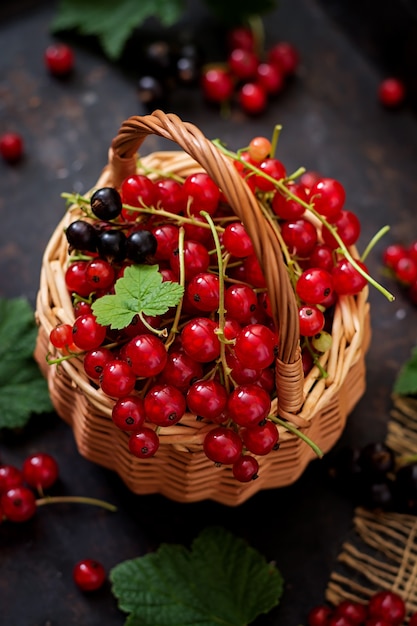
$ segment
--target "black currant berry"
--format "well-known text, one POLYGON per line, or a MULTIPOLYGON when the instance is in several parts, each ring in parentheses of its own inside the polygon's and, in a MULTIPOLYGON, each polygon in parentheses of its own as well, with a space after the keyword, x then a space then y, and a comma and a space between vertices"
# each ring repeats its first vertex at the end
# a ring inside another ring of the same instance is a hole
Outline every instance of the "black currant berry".
POLYGON ((123 261, 126 257, 126 235, 120 230, 104 230, 98 234, 97 250, 100 256, 110 261, 123 261))
POLYGON ((108 221, 112 220, 118 217, 122 210, 122 201, 120 195, 117 190, 111 187, 103 187, 103 188, 96 190, 91 197, 90 202, 92 211, 96 217, 101 220, 108 221))
POLYGON ((395 464, 395 457, 394 453, 387 445, 382 442, 377 442, 368 444, 361 449, 358 462, 364 476, 365 477, 371 480, 383 479, 389 472, 393 471, 395 464))
POLYGON ((83 220, 76 220, 69 225, 66 229, 65 234, 71 250, 78 250, 96 252, 98 240, 97 232, 93 225, 83 220))
POLYGON ((157 246, 157 240, 151 232, 146 230, 139 230, 132 233, 127 237, 126 244, 126 257, 134 263, 143 263, 150 256, 155 254, 157 246))
POLYGON ((168 42, 162 40, 158 40, 146 45, 143 54, 144 64, 150 74, 160 79, 164 79, 170 77, 173 73, 173 65, 174 61, 171 47, 168 42))
POLYGON ((153 76, 149 75, 145 75, 139 78, 137 86, 139 101, 149 109, 163 105, 164 97, 164 88, 161 82, 153 76))
POLYGON ((361 483, 360 490, 360 504, 365 507, 371 509, 378 509, 391 510, 393 507, 393 483, 388 479, 375 482, 367 482, 366 480, 361 483))

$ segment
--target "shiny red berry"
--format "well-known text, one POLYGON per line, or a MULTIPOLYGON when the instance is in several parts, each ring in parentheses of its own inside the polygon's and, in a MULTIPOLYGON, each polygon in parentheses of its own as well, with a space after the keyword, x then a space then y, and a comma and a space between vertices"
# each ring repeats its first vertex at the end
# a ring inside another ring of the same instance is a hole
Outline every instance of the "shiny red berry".
POLYGON ((47 47, 44 54, 44 61, 47 68, 53 76, 63 77, 69 75, 72 71, 74 67, 74 54, 72 49, 68 45, 61 43, 56 43, 47 47))
POLYGON ((59 474, 59 467, 57 462, 54 457, 46 453, 38 453, 31 455, 25 459, 22 467, 22 471, 25 482, 31 487, 40 490, 47 489, 54 485, 58 478, 59 474))
POLYGON ((94 559, 85 559, 76 563, 73 569, 73 579, 76 585, 83 591, 89 592, 94 591, 102 587, 106 579, 106 572, 104 566, 94 559))
POLYGON ((4 160, 10 163, 14 163, 20 160, 23 155, 24 148, 23 143, 23 139, 19 134, 10 132, 3 134, 0 138, 0 153, 4 160))

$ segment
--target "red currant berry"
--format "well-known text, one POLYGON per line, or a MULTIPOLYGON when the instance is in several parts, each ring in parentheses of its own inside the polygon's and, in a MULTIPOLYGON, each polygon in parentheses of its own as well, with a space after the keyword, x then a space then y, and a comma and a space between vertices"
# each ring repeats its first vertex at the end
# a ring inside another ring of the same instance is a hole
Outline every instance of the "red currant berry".
POLYGON ((325 320, 324 314, 317 307, 309 305, 304 305, 299 307, 299 319, 300 335, 306 337, 311 337, 319 333, 324 328, 325 320))
POLYGON ((219 305, 219 278, 217 275, 207 272, 203 272, 191 278, 187 286, 188 296, 192 301, 197 309, 205 312, 209 312, 217 310, 219 305))
POLYGON ((177 389, 170 385, 161 384, 153 386, 146 395, 144 401, 144 408, 147 419, 154 424, 167 427, 175 424, 180 421, 186 410, 186 403, 184 395, 177 389))
POLYGON ((150 428, 146 427, 142 427, 130 435, 128 444, 130 452, 135 456, 142 459, 151 458, 156 454, 160 444, 159 438, 156 432, 150 428))
POLYGON ((311 305, 323 303, 329 296, 332 292, 334 287, 332 276, 328 271, 320 268, 309 268, 302 273, 299 278, 296 285, 296 293, 303 302, 311 305))
POLYGON ((228 396, 225 387, 215 380, 201 380, 192 384, 188 391, 186 399, 190 411, 194 414, 205 419, 213 420, 221 414, 226 408, 228 396))
POLYGON ((288 183, 287 188, 296 199, 278 190, 277 190, 272 199, 271 205, 274 212, 277 216, 283 219, 296 220, 302 216, 307 208, 301 202, 307 203, 308 199, 306 191, 303 185, 295 183, 288 183))
POLYGON ((217 464, 228 464, 232 465, 241 456, 243 447, 242 441, 237 433, 228 427, 218 426, 208 432, 204 439, 203 446, 206 456, 212 461, 217 464))
POLYGON ((155 254, 155 261, 168 260, 172 252, 172 251, 178 248, 179 231, 178 227, 172 224, 163 224, 154 228, 152 232, 157 242, 157 246, 155 254))
POLYGON ((268 58, 269 62, 277 66, 287 76, 294 74, 299 64, 299 54, 294 45, 289 42, 282 41, 275 44, 268 52, 268 58))
POLYGON ((309 259, 309 263, 310 267, 315 267, 323 269, 329 272, 332 270, 334 263, 333 253, 333 249, 329 246, 325 244, 317 244, 311 253, 309 259))
POLYGON ((388 246, 384 249, 382 257, 383 262, 386 266, 390 268, 394 268, 397 264, 399 260, 408 257, 408 252, 405 246, 396 243, 388 246))
POLYGON ((382 105, 388 108, 395 108, 399 106, 404 102, 406 94, 404 83, 399 79, 394 77, 390 77, 383 80, 378 87, 378 99, 382 105))
POLYGON ((106 571, 102 564, 95 560, 91 559, 85 559, 76 563, 73 569, 73 579, 78 588, 85 592, 89 592, 97 590, 102 587, 106 580, 106 571))
POLYGON ((417 277, 417 262, 410 257, 406 257, 398 260, 394 268, 395 278, 401 283, 406 286, 410 285, 416 281, 417 277))
POLYGON ((120 360, 114 360, 107 362, 104 366, 103 371, 99 379, 100 385, 103 392, 110 397, 118 398, 130 395, 134 388, 136 383, 136 376, 128 363, 120 360))
POLYGON ((232 222, 226 226, 222 236, 222 242, 226 250, 233 256, 239 258, 243 258, 254 253, 253 244, 245 228, 241 222, 232 222))
POLYGON ((406 613, 405 601, 395 592, 383 590, 374 594, 370 599, 368 603, 368 611, 369 617, 376 617, 387 621, 394 626, 402 624, 406 613))
POLYGON ((116 426, 122 430, 129 432, 138 430, 143 424, 146 417, 143 400, 139 396, 129 395, 118 399, 114 405, 112 411, 112 419, 116 426))
POLYGON ((313 224, 305 218, 302 217, 295 220, 290 220, 286 221, 282 224, 281 231, 282 237, 291 254, 303 258, 308 258, 318 241, 317 232, 313 224))
POLYGON ((249 82, 242 86, 238 94, 239 104, 244 112, 253 115, 261 114, 265 109, 267 104, 267 95, 265 89, 259 84, 253 82, 249 82))
POLYGON ((238 385, 244 385, 254 383, 258 381, 260 377, 263 370, 249 367, 243 365, 232 351, 226 352, 226 360, 227 364, 230 369, 230 375, 233 381, 238 385))
MULTIPOLYGON (((203 272, 206 272, 210 263, 210 257, 207 248, 200 242, 189 240, 184 241, 184 266, 185 280, 189 281, 196 275, 203 272)), ((169 263, 172 270, 179 276, 180 268, 180 262, 179 249, 175 248, 171 253, 169 260, 169 263)))
POLYGON ((28 488, 24 486, 16 486, 3 493, 0 498, 0 507, 5 517, 12 522, 23 522, 28 520, 33 517, 36 512, 37 507, 34 493, 28 488))
POLYGON ((234 76, 241 80, 245 80, 255 77, 259 61, 255 53, 251 50, 236 48, 230 52, 228 59, 228 64, 230 69, 234 76))
POLYGON ((235 478, 240 482, 249 482, 256 479, 258 476, 259 464, 257 460, 251 455, 245 454, 238 458, 234 463, 232 467, 232 471, 235 478))
POLYGON ((340 182, 332 178, 320 178, 312 187, 310 191, 310 198, 316 211, 327 219, 333 221, 338 218, 345 202, 346 194, 345 190, 340 182))
POLYGON ((107 330, 106 327, 100 325, 96 320, 95 316, 91 314, 86 314, 78 317, 74 322, 72 329, 72 333, 73 343, 82 350, 90 350, 97 349, 102 344, 105 339, 107 330))
POLYGON ((251 385, 244 385, 238 386, 230 393, 227 403, 227 410, 232 420, 240 426, 245 426, 249 427, 257 425, 267 417, 270 411, 271 405, 271 400, 269 394, 259 386, 253 384, 251 385))
POLYGON ((201 85, 202 91, 206 99, 209 101, 217 103, 222 103, 228 101, 232 96, 234 88, 234 83, 228 71, 221 68, 211 68, 202 73, 201 85))
POLYGON ((72 327, 70 324, 66 324, 62 323, 53 328, 50 333, 50 340, 53 346, 60 350, 67 347, 73 343, 72 334, 72 327))
POLYGON ((18 133, 8 132, 0 136, 0 153, 4 160, 10 163, 15 163, 20 160, 23 155, 24 150, 23 141, 22 137, 18 133))
MULTIPOLYGON (((335 292, 340 295, 353 295, 358 293, 367 285, 367 280, 347 259, 342 259, 336 263, 336 264, 332 271, 332 275, 335 292)), ((358 260, 355 261, 366 273, 367 271, 365 264, 358 260)))
POLYGON ((277 427, 270 420, 266 420, 265 424, 255 426, 248 428, 242 428, 240 432, 243 442, 247 450, 252 453, 258 455, 267 455, 274 449, 277 447, 279 439, 279 433, 277 427))
POLYGON ((277 159, 270 157, 268 157, 259 164, 259 168, 263 174, 256 174, 255 179, 256 187, 261 191, 272 191, 276 189, 274 181, 280 181, 286 177, 286 170, 282 162, 277 159))
MULTIPOLYGON (((342 210, 337 218, 332 222, 332 226, 336 229, 337 233, 344 244, 348 247, 356 243, 360 235, 361 227, 359 219, 353 212, 346 210, 342 210)), ((323 242, 333 249, 337 249, 340 245, 329 229, 324 226, 322 228, 322 236, 323 242)))
POLYGON ((198 317, 186 323, 181 332, 181 339, 183 348, 189 356, 198 362, 203 363, 207 363, 216 359, 220 354, 220 343, 216 333, 218 326, 214 321, 208 318, 198 317))
POLYGON ((167 352, 164 344, 157 336, 148 334, 140 334, 135 337, 124 347, 123 356, 131 367, 134 374, 139 377, 150 377, 159 374, 164 368, 167 362, 167 352))
POLYGON ((158 380, 160 382, 174 386, 182 392, 185 393, 193 382, 201 378, 203 374, 202 364, 196 361, 183 351, 169 350, 167 357, 167 362, 158 380))
POLYGON ((59 469, 58 464, 54 457, 46 453, 38 453, 29 456, 25 460, 22 467, 22 472, 25 482, 31 487, 41 491, 49 488, 54 485, 58 478, 59 474, 59 469))
MULTIPOLYGON (((158 191, 154 182, 146 176, 141 174, 135 174, 123 180, 121 185, 120 192, 122 203, 133 207, 149 207, 156 206, 158 199, 158 191)), ((128 221, 135 221, 138 215, 138 211, 132 211, 124 207, 122 210, 122 217, 128 221)))
POLYGON ((227 42, 229 50, 232 50, 236 48, 239 48, 247 50, 253 50, 255 43, 253 31, 250 28, 239 26, 230 30, 227 35, 227 42))
POLYGON ((274 362, 276 349, 278 342, 277 335, 267 327, 261 324, 251 324, 244 327, 236 338, 235 347, 235 352, 237 357, 242 364, 248 367, 259 369, 263 369, 270 366, 274 362))
POLYGON ((72 49, 68 45, 61 43, 56 43, 47 47, 44 54, 44 61, 47 68, 53 76, 64 77, 71 73, 74 67, 74 54, 72 49))
POLYGON ((87 261, 81 260, 83 261, 73 261, 68 267, 65 273, 65 282, 68 290, 71 294, 74 293, 82 297, 88 297, 93 290, 93 289, 87 279, 86 275, 87 261))
POLYGON ((170 213, 177 215, 185 211, 187 206, 187 198, 182 184, 170 178, 165 178, 155 182, 155 184, 158 192, 157 207, 162 209, 170 213))
POLYGON ((344 600, 339 603, 335 609, 335 615, 339 616, 343 616, 349 620, 353 626, 361 626, 365 621, 368 614, 367 605, 349 600, 344 600))
POLYGON ((249 323, 258 306, 258 298, 256 292, 249 285, 243 284, 233 284, 226 289, 224 297, 224 303, 227 314, 240 323, 245 325, 249 323))
POLYGON ((113 353, 107 348, 102 347, 97 349, 88 351, 84 356, 83 363, 84 369, 88 377, 94 380, 98 380, 102 374, 105 364, 114 359, 113 353))
POLYGON ((328 626, 329 620, 332 614, 332 610, 329 606, 325 605, 317 605, 310 610, 307 617, 307 626, 328 626))
POLYGON ((86 269, 86 278, 93 290, 106 290, 112 287, 116 279, 116 274, 112 265, 108 261, 98 258, 88 262, 86 269))
MULTIPOLYGON (((255 287, 261 288, 265 288, 266 286, 265 278, 261 267, 257 257, 255 254, 251 254, 243 260, 241 268, 241 274, 240 279, 244 281, 249 283, 255 287)), ((239 276, 236 277, 239 279, 239 276)))
POLYGON ((260 63, 257 68, 256 73, 256 77, 257 81, 267 94, 273 95, 281 92, 284 86, 284 76, 282 71, 275 65, 271 63, 260 63))
POLYGON ((22 485, 23 481, 23 476, 21 471, 16 467, 12 465, 0 465, 0 494, 1 494, 15 487, 22 485))
POLYGON ((217 209, 220 197, 220 191, 217 185, 207 173, 203 172, 198 172, 187 176, 183 184, 186 197, 192 199, 188 209, 191 215, 199 215, 202 210, 213 216, 217 209))

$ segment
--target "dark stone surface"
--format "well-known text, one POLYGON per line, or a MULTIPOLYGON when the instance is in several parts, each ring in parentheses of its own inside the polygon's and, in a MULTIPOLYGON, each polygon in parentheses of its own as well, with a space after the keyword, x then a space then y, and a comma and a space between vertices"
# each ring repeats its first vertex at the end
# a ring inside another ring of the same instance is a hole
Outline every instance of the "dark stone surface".
MULTIPOLYGON (((96 594, 84 595, 75 590, 71 577, 73 563, 88 556, 101 560, 107 569, 128 558, 143 555, 165 541, 188 544, 204 526, 221 524, 242 536, 280 567, 285 580, 285 592, 280 606, 256 624, 294 626, 305 623, 309 607, 320 602, 344 538, 351 528, 352 503, 326 483, 320 461, 313 462, 299 481, 290 487, 260 493, 239 507, 230 508, 211 502, 182 505, 157 496, 133 496, 115 475, 79 457, 70 429, 54 415, 33 419, 24 433, 4 433, 0 441, 0 461, 20 465, 28 453, 43 450, 56 456, 62 470, 58 493, 88 495, 108 500, 119 507, 115 515, 90 507, 62 505, 43 507, 32 521, 22 525, 0 525, 0 606, 9 626, 114 626, 124 624, 125 617, 118 609, 108 586, 96 594)), ((178 90, 170 99, 170 110, 195 123, 211 138, 220 137, 232 148, 244 147, 254 135, 270 135, 275 124, 283 124, 278 153, 289 171, 305 166, 341 180, 347 191, 347 206, 355 210, 362 220, 361 250, 377 230, 389 223, 392 231, 377 245, 368 262, 373 275, 383 281, 379 254, 390 241, 410 242, 417 237, 416 178, 417 125, 411 107, 390 113, 379 106, 375 95, 381 75, 372 60, 326 12, 320 2, 300 0, 296 11, 290 0, 283 0, 278 10, 266 20, 267 43, 286 38, 300 50, 301 62, 297 77, 261 117, 249 119, 237 111, 227 120, 205 105, 198 90, 178 90)), ((75 41, 77 62, 73 76, 68 81, 56 81, 43 69, 43 51, 53 39, 48 29, 55 7, 52 3, 22 3, 23 10, 3 11, 0 29, 0 131, 20 131, 26 143, 26 158, 14 167, 0 162, 0 297, 26 296, 35 304, 43 250, 66 206, 59 195, 66 191, 84 191, 93 186, 107 160, 107 148, 124 118, 144 112, 136 96, 133 72, 108 63, 96 48, 75 41)), ((390 304, 378 291, 371 289, 373 339, 367 359, 367 391, 350 418, 340 443, 363 443, 384 438, 390 405, 390 390, 401 363, 408 357, 415 341, 416 311, 394 285, 390 284, 398 299, 390 304)), ((144 153, 166 146, 154 137, 145 142, 144 153)))

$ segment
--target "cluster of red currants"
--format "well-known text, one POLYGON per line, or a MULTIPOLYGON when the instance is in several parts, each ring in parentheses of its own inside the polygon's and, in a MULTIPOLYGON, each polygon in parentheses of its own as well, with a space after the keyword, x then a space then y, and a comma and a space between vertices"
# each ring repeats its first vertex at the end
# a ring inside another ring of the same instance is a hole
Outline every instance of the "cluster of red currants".
POLYGON ((383 252, 382 259, 384 265, 388 270, 390 274, 404 290, 411 302, 417 305, 417 240, 411 242, 409 246, 399 243, 394 243, 386 247, 383 252))
MULTIPOLYGON (((402 626, 406 616, 406 605, 403 599, 398 593, 388 590, 381 590, 376 592, 365 602, 360 602, 347 599, 341 601, 338 605, 331 607, 325 604, 316 606, 311 609, 307 617, 307 626, 402 626)), ((413 613, 409 618, 407 622, 408 626, 417 626, 417 613, 413 613)))
MULTIPOLYGON (((81 358, 87 377, 114 401, 112 419, 118 427, 129 434, 129 450, 141 459, 153 456, 159 448, 158 430, 178 423, 187 412, 213 425, 204 441, 204 453, 216 464, 231 464, 235 478, 245 483, 257 477, 259 456, 266 455, 279 446, 278 418, 273 415, 274 369, 280 330, 275 326, 264 276, 246 228, 233 212, 221 190, 206 172, 200 171, 181 179, 159 173, 154 177, 139 173, 125 179, 118 190, 108 187, 95 190, 91 197, 72 197, 84 213, 65 229, 70 254, 65 276, 67 287, 73 298, 75 322, 58 324, 50 333, 50 342, 63 356, 49 361, 54 364, 62 358, 81 358), (137 314, 126 327, 116 330, 94 314, 94 305, 102 296, 114 293, 127 268, 135 264, 156 265, 164 283, 183 284, 184 292, 179 304, 160 316, 148 317, 137 314)), ((271 154, 271 141, 259 136, 232 161, 270 217, 281 240, 299 307, 299 325, 306 373, 331 344, 331 326, 334 305, 340 295, 357 295, 368 281, 340 251, 340 245, 350 248, 360 234, 359 218, 344 208, 345 192, 339 181, 309 173, 296 183, 288 177, 284 165, 271 154)))
POLYGON ((275 96, 282 92, 288 83, 288 79, 295 74, 299 61, 299 53, 293 44, 285 41, 276 43, 265 53, 258 51, 253 31, 243 27, 229 31, 228 44, 229 51, 226 62, 221 65, 211 64, 202 70, 201 83, 203 94, 208 101, 222 104, 229 103, 235 98, 239 107, 247 114, 260 114, 265 110, 271 97, 275 96))

